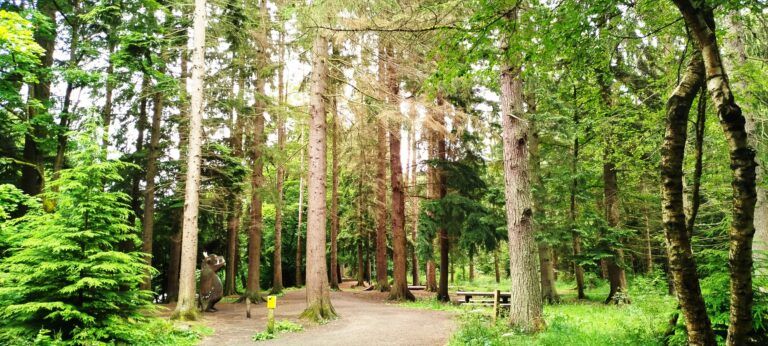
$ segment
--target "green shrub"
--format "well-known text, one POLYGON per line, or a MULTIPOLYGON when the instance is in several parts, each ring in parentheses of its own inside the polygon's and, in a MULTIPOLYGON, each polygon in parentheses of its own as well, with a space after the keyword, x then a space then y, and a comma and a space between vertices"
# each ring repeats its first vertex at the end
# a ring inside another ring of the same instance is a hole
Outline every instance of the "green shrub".
MULTIPOLYGON (((10 247, 0 265, 0 340, 11 340, 26 343, 35 340, 40 343, 56 342, 64 344, 134 343, 138 340, 150 340, 147 324, 152 321, 143 315, 153 309, 150 292, 139 290, 138 285, 151 269, 140 252, 120 250, 126 246, 136 248, 139 241, 136 230, 129 222, 131 212, 126 194, 108 191, 110 187, 121 180, 120 170, 125 167, 125 163, 105 159, 102 151, 91 141, 81 139, 77 143, 86 143, 72 157, 75 164, 73 168, 62 170, 58 179, 49 182, 42 197, 53 211, 45 211, 40 202, 30 202, 26 214, 18 218, 1 221, 0 228, 8 237, 6 245, 10 247)), ((1 190, 10 191, 12 187, 4 186, 1 190)))

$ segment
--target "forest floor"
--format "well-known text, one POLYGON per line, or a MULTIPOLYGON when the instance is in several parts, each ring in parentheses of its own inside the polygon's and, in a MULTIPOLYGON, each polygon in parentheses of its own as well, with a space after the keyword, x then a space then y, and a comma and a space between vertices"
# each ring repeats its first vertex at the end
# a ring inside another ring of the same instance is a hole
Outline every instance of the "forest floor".
MULTIPOLYGON (((266 304, 252 305, 252 319, 245 318, 245 304, 232 303, 224 301, 216 305, 218 312, 205 314, 203 324, 214 329, 213 334, 204 338, 200 345, 217 346, 263 344, 278 345, 445 345, 458 327, 454 313, 446 311, 437 311, 407 307, 387 301, 387 294, 376 291, 364 291, 360 288, 353 288, 354 280, 341 284, 341 291, 330 292, 332 303, 340 318, 320 325, 297 319, 306 306, 304 290, 290 290, 278 298, 275 313, 276 321, 288 320, 303 325, 304 331, 280 334, 273 340, 254 342, 251 337, 257 332, 262 331, 266 328, 266 304)), ((414 295, 427 297, 434 294, 422 291, 414 291, 414 295)))

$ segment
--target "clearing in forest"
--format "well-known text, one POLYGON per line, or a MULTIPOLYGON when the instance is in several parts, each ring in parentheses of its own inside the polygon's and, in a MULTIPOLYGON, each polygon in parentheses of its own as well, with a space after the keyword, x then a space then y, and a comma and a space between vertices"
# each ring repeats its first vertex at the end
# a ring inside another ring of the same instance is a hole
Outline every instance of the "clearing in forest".
POLYGON ((245 304, 221 303, 217 304, 218 312, 204 314, 204 323, 215 330, 213 335, 205 337, 201 344, 213 346, 258 344, 281 345, 361 345, 369 344, 382 345, 444 345, 458 326, 451 312, 415 309, 397 305, 386 300, 386 294, 373 291, 367 292, 349 288, 351 282, 345 282, 341 291, 331 292, 333 305, 341 318, 321 325, 315 325, 296 319, 306 306, 304 290, 291 291, 278 298, 278 304, 275 315, 277 321, 288 320, 300 323, 306 328, 300 332, 277 335, 277 339, 255 342, 250 339, 256 332, 264 330, 266 323, 266 309, 264 303, 255 307, 252 319, 245 319, 245 304))

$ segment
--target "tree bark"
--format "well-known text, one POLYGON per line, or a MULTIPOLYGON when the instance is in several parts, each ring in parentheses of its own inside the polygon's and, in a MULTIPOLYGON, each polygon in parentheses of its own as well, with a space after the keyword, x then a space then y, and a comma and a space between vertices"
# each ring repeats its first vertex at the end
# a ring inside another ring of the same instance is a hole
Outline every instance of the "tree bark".
MULTIPOLYGON (((768 192, 762 185, 764 178, 764 162, 757 155, 755 159, 758 164, 756 168, 756 199, 754 217, 754 225, 755 231, 753 245, 753 260, 756 264, 757 275, 768 276, 768 270, 765 266, 767 262, 765 257, 768 252, 768 192)), ((729 36, 731 39, 726 42, 730 52, 733 56, 732 61, 741 65, 747 63, 746 49, 744 40, 745 30, 742 19, 736 10, 727 16, 729 36)), ((748 109, 745 118, 745 129, 748 133, 749 144, 758 151, 764 148, 757 139, 757 124, 759 120, 755 116, 752 109, 748 109)), ((737 93, 747 93, 747 87, 743 80, 736 80, 733 85, 737 93)), ((724 60, 724 65, 729 71, 728 60, 724 60)))
MULTIPOLYGON (((614 258, 606 258, 604 261, 610 286, 610 291, 604 303, 616 302, 614 303, 629 303, 631 302, 627 294, 627 286, 624 266, 624 256, 623 249, 610 247, 614 258)), ((614 228, 619 226, 618 183, 616 169, 615 165, 610 158, 610 153, 606 153, 603 167, 604 197, 606 221, 609 227, 614 228)), ((609 142, 608 146, 612 145, 609 142)))
MULTIPOLYGON (((394 283, 390 291, 389 300, 415 300, 413 294, 408 290, 407 277, 407 242, 405 230, 405 198, 403 186, 403 169, 400 155, 401 147, 401 122, 399 118, 391 121, 389 125, 390 176, 392 195, 392 232, 393 254, 393 273, 394 283)), ((395 64, 394 49, 391 44, 387 48, 387 83, 388 89, 387 104, 399 114, 399 82, 395 64)))
MULTIPOLYGON (((59 126, 57 136, 57 140, 56 155, 54 160, 53 175, 54 180, 58 179, 59 171, 64 167, 65 155, 68 142, 68 138, 69 126, 71 118, 71 97, 75 87, 72 81, 68 81, 66 85, 65 94, 59 121, 59 126)), ((80 15, 80 0, 70 0, 72 15, 66 22, 70 24, 69 59, 67 69, 77 68, 78 62, 78 51, 79 47, 81 22, 80 15)))
MULTIPOLYGON (((618 177, 614 160, 613 155, 615 145, 611 129, 609 128, 604 140, 603 165, 603 172, 604 212, 607 225, 610 229, 614 229, 620 226, 620 217, 618 187, 618 177)), ((612 254, 612 257, 601 259, 601 268, 605 276, 609 280, 610 289, 609 293, 605 300, 606 305, 611 302, 617 303, 631 303, 628 294, 626 276, 624 266, 624 253, 623 249, 612 244, 608 244, 606 250, 612 254)), ((602 99, 607 107, 613 107, 613 101, 610 81, 606 81, 607 77, 601 74, 598 81, 600 88, 602 99)))
MULTIPOLYGON (((689 209, 687 210, 686 229, 690 238, 692 238, 696 220, 700 205, 700 200, 701 180, 703 168, 703 143, 706 126, 706 88, 700 87, 701 91, 698 105, 696 123, 695 121, 694 164, 693 181, 689 209)), ((700 64, 701 58, 697 58, 700 64)), ((685 206, 685 195, 683 205, 685 206)))
MULTIPOLYGON (((538 241, 538 254, 540 265, 540 281, 543 300, 549 304, 559 302, 559 296, 556 290, 555 281, 554 265, 552 259, 552 250, 550 245, 544 239, 538 241)), ((530 168, 533 180, 534 190, 543 191, 543 182, 541 177, 539 143, 539 135, 533 123, 531 127, 529 144, 530 168)), ((533 192, 533 212, 534 218, 539 217, 543 219, 545 218, 543 210, 540 206, 544 204, 542 193, 533 192)), ((535 113, 535 103, 528 103, 528 110, 535 113)), ((537 232, 544 232, 540 228, 537 232)))
MULTIPOLYGON (((576 198, 579 189, 578 172, 578 165, 580 145, 578 130, 580 120, 578 111, 575 111, 573 116, 574 124, 578 132, 574 134, 571 163, 571 171, 570 198, 568 219, 571 230, 573 253, 576 259, 573 264, 574 268, 574 274, 577 286, 577 299, 586 299, 584 279, 584 270, 578 261, 581 254, 581 234, 577 231, 576 218, 577 209, 576 198)), ((577 102, 577 89, 574 87, 574 102, 577 102)))
MULTIPOLYGON (((225 274, 224 295, 231 295, 236 294, 236 269, 239 262, 238 251, 238 236, 240 228, 240 221, 242 205, 239 191, 232 190, 229 196, 229 218, 227 228, 227 264, 225 267, 225 274)), ((240 160, 243 160, 243 129, 245 126, 245 116, 240 108, 232 106, 232 116, 237 116, 233 123, 230 119, 230 127, 232 134, 230 141, 230 146, 232 150, 232 156, 240 160)), ((238 71, 238 89, 237 100, 243 100, 245 88, 245 78, 241 75, 243 71, 238 71)))
MULTIPOLYGON (((137 136, 134 154, 134 163, 141 167, 134 168, 131 183, 131 189, 130 193, 131 201, 131 207, 133 214, 129 216, 129 223, 134 225, 137 217, 142 217, 140 194, 141 196, 140 185, 142 177, 142 168, 144 165, 138 160, 144 149, 144 137, 147 124, 147 108, 150 78, 148 74, 144 74, 142 78, 142 83, 139 107, 139 114, 136 124, 137 136)), ((126 249, 130 249, 134 245, 125 243, 126 249)))
POLYGON ((691 60, 683 77, 668 101, 667 108, 666 132, 662 149, 662 161, 661 165, 662 181, 663 221, 667 242, 667 250, 669 258, 669 264, 680 305, 685 318, 689 343, 696 345, 716 345, 715 336, 706 309, 700 287, 690 241, 690 234, 686 228, 686 219, 683 202, 683 166, 687 133, 688 114, 697 92, 703 82, 703 67, 700 55, 697 53, 691 60))
MULTIPOLYGON (((526 332, 534 332, 544 328, 541 289, 537 273, 536 243, 534 237, 533 216, 529 170, 528 139, 529 131, 522 104, 522 89, 521 66, 506 54, 509 47, 509 36, 502 39, 502 56, 507 60, 502 63, 500 77, 502 128, 507 226, 510 261, 510 272, 512 280, 510 300, 510 325, 526 332)), ((517 22, 518 10, 516 9, 505 15, 507 21, 517 22)))
POLYGON ((410 163, 409 172, 410 182, 409 193, 411 196, 412 224, 411 233, 412 246, 411 259, 411 269, 412 283, 415 287, 419 285, 419 265, 417 252, 418 236, 419 201, 417 195, 418 191, 417 186, 417 173, 416 169, 417 161, 416 140, 416 129, 415 112, 413 112, 410 118, 411 130, 409 134, 410 148, 410 163))
MULTIPOLYGON (((261 248, 262 244, 263 222, 261 192, 263 185, 263 159, 262 148, 265 140, 264 131, 264 116, 265 106, 262 101, 257 101, 252 133, 253 138, 252 159, 251 196, 250 217, 248 245, 248 278, 245 296, 253 302, 258 303, 262 301, 260 284, 261 248)), ((256 88, 259 96, 263 95, 264 85, 263 78, 256 81, 256 88)))
POLYGON ((337 271, 338 259, 338 246, 337 241, 339 230, 339 197, 338 193, 339 183, 339 152, 338 144, 339 138, 338 113, 336 97, 332 95, 330 98, 332 118, 332 130, 333 134, 332 141, 332 182, 331 205, 331 236, 330 259, 330 288, 334 290, 339 290, 339 279, 337 271))
POLYGON ((650 215, 646 211, 645 220, 644 238, 645 246, 645 271, 646 275, 651 275, 654 269, 653 260, 653 252, 652 254, 653 247, 651 235, 650 215))
POLYGON ((493 252, 494 265, 495 281, 497 284, 500 283, 500 270, 499 266, 498 249, 494 249, 493 252))
MULTIPOLYGON (((31 104, 28 108, 28 117, 32 128, 25 133, 22 157, 24 161, 33 165, 23 165, 21 169, 22 174, 20 184, 21 189, 26 195, 35 196, 42 191, 44 184, 44 177, 43 156, 38 147, 37 138, 42 138, 46 136, 44 126, 31 121, 41 113, 46 113, 50 104, 51 90, 51 79, 43 73, 38 76, 38 82, 30 86, 29 100, 33 99, 43 105, 43 110, 31 104)), ((45 51, 40 60, 40 71, 46 71, 53 66, 56 35, 56 8, 53 0, 39 0, 36 9, 41 14, 51 23, 52 29, 50 33, 36 30, 34 34, 34 40, 45 51)))
MULTIPOLYGON (((170 238, 170 246, 168 278, 167 286, 168 302, 176 302, 178 298, 180 272, 183 213, 183 209, 177 212, 176 220, 177 230, 170 238)), ((188 142, 188 136, 189 108, 185 101, 179 107, 179 122, 178 126, 179 144, 178 146, 180 161, 184 163, 187 154, 188 142)), ((186 47, 180 51, 180 98, 186 100, 188 74, 188 59, 186 47)), ((180 164, 180 168, 176 174, 176 180, 177 184, 174 193, 174 198, 182 199, 185 188, 184 176, 186 172, 183 168, 183 164, 180 164)))
MULTIPOLYGON (((356 211, 358 237, 356 246, 357 254, 357 276, 356 274, 357 281, 356 286, 364 286, 366 268, 364 262, 363 245, 365 237, 363 223, 363 216, 362 212, 363 208, 363 192, 362 194, 363 183, 362 176, 358 181, 358 191, 356 211)), ((361 156, 364 161, 364 154, 361 150, 361 156)))
POLYGON ((170 244, 169 263, 167 275, 166 291, 167 294, 166 303, 174 303, 178 301, 179 283, 180 257, 181 257, 181 242, 182 232, 179 231, 173 234, 170 238, 170 244))
MULTIPOLYGON (((142 251, 146 254, 146 258, 148 266, 152 265, 154 227, 155 191, 155 179, 157 174, 160 151, 159 145, 161 133, 161 127, 163 108, 163 96, 158 84, 153 94, 153 112, 147 165, 146 178, 146 185, 144 201, 144 211, 142 223, 142 251)), ((151 290, 151 275, 147 271, 145 279, 141 285, 141 289, 147 290, 151 290)))
POLYGON ((357 243, 357 281, 356 286, 361 287, 365 286, 364 280, 366 279, 364 277, 365 271, 363 256, 363 242, 361 238, 357 243))
POLYGON ((475 277, 474 270, 474 256, 472 252, 470 251, 468 256, 469 258, 469 276, 468 278, 470 282, 473 282, 475 277))
POLYGON ((327 67, 328 49, 328 42, 322 33, 317 33, 314 41, 312 53, 312 71, 310 85, 309 171, 308 188, 307 250, 306 252, 307 280, 306 284, 307 308, 302 314, 303 318, 318 321, 335 318, 336 313, 331 303, 325 256, 326 240, 326 116, 327 67))
POLYGON ((698 7, 690 0, 674 0, 685 20, 686 24, 697 41, 702 53, 705 68, 707 89, 717 113, 729 147, 730 164, 732 172, 733 204, 733 216, 729 235, 730 293, 731 297, 730 318, 727 341, 727 345, 742 345, 746 343, 749 335, 752 331, 752 306, 753 300, 752 277, 752 242, 755 231, 754 224, 754 215, 757 196, 756 189, 756 170, 755 153, 749 142, 745 125, 746 121, 731 92, 731 87, 723 65, 715 31, 715 20, 711 9, 698 7))
POLYGON ((114 83, 112 80, 114 72, 114 64, 112 60, 112 57, 115 51, 116 44, 113 32, 107 32, 108 50, 108 65, 106 71, 107 77, 105 85, 105 103, 102 112, 103 131, 102 138, 102 148, 106 151, 109 146, 109 133, 112 119, 113 97, 114 83))
MULTIPOLYGON (((376 258, 376 276, 378 289, 382 292, 386 292, 390 290, 389 283, 387 277, 388 262, 387 255, 387 207, 386 177, 387 143, 387 131, 383 119, 379 119, 377 126, 376 191, 376 258)), ((379 59, 378 68, 379 82, 383 87, 386 83, 386 63, 385 58, 386 54, 383 43, 379 43, 379 49, 378 53, 379 59)))
MULTIPOLYGON (((445 302, 450 302, 450 297, 448 291, 449 267, 449 262, 450 240, 445 226, 438 229, 438 237, 440 256, 440 274, 437 295, 437 300, 445 302)), ((434 147, 435 160, 442 161, 446 161, 446 143, 445 136, 442 131, 445 127, 445 117, 441 110, 438 110, 438 114, 434 114, 434 120, 439 130, 433 132, 435 149, 434 147)), ((435 170, 434 188, 436 193, 432 195, 438 199, 442 199, 446 196, 447 192, 445 181, 445 177, 441 169, 437 168, 435 170)), ((442 109, 444 102, 442 94, 439 90, 436 100, 437 109, 442 109)), ((451 271, 451 282, 453 282, 453 276, 451 271)))
POLYGON ((303 213, 304 185, 304 150, 302 149, 300 154, 299 187, 298 216, 297 229, 296 233, 297 237, 295 263, 295 286, 299 287, 303 285, 302 264, 302 250, 301 246, 303 213))
POLYGON ((205 28, 207 23, 206 14, 206 0, 195 0, 193 29, 192 75, 189 82, 192 91, 191 96, 189 131, 189 145, 187 159, 187 171, 184 206, 184 219, 182 235, 182 248, 179 284, 179 301, 173 314, 174 318, 184 320, 194 320, 198 318, 199 314, 196 307, 195 292, 196 288, 195 279, 195 271, 197 259, 197 244, 199 200, 202 136, 203 131, 202 124, 204 97, 203 87, 205 71, 205 28))
MULTIPOLYGON (((284 182, 286 171, 285 164, 281 161, 277 163, 276 182, 276 188, 277 196, 275 206, 275 240, 273 256, 273 286, 271 292, 273 294, 281 293, 283 289, 282 266, 282 237, 283 215, 284 182)), ((285 85, 284 72, 286 68, 285 61, 285 43, 284 32, 280 30, 279 37, 279 46, 278 91, 278 101, 280 110, 276 113, 277 119, 277 132, 278 150, 280 157, 284 157, 285 149, 285 120, 287 116, 287 95, 285 85)))

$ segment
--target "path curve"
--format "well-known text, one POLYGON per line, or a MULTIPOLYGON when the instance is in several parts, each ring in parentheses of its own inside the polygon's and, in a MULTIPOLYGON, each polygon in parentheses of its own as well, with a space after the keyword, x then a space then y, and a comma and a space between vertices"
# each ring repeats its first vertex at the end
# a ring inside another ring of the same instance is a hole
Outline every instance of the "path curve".
POLYGON ((332 304, 341 318, 322 325, 314 325, 296 319, 306 305, 304 290, 289 292, 278 299, 278 308, 275 315, 277 320, 289 320, 303 324, 305 328, 302 332, 281 334, 274 340, 258 342, 251 341, 251 336, 257 332, 265 329, 266 319, 265 303, 253 308, 254 319, 245 319, 245 304, 217 304, 218 312, 205 314, 205 324, 215 329, 214 335, 204 338, 201 344, 208 346, 241 345, 374 345, 445 345, 456 328, 455 315, 449 312, 410 308, 388 303, 384 300, 384 294, 376 292, 367 292, 351 289, 331 293, 332 304))

